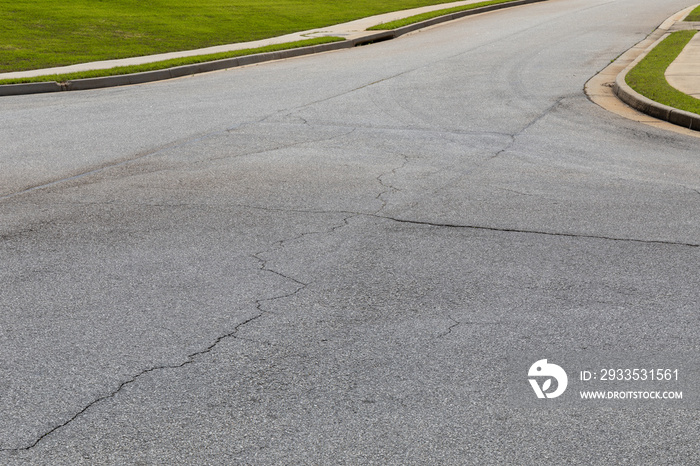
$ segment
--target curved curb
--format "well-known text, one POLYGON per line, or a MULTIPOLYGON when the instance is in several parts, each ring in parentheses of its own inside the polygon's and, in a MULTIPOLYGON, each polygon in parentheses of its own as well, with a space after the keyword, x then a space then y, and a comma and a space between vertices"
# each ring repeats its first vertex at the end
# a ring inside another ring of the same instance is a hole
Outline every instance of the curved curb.
POLYGON ((700 115, 665 105, 650 99, 638 93, 629 86, 626 82, 626 75, 657 46, 661 42, 671 34, 666 32, 642 53, 621 72, 617 75, 613 87, 614 94, 622 101, 631 107, 641 112, 658 119, 696 131, 700 131, 700 115))
POLYGON ((121 75, 71 80, 61 83, 55 81, 0 85, 0 96, 11 96, 66 91, 95 89, 145 83, 181 77, 270 61, 343 49, 394 39, 417 30, 468 16, 548 0, 517 0, 510 2, 486 6, 452 13, 405 26, 392 30, 369 32, 361 37, 344 41, 271 52, 255 54, 164 69, 121 75))
POLYGON ((625 81, 626 75, 632 69, 630 68, 622 72, 616 79, 613 89, 618 98, 631 107, 655 118, 669 122, 693 130, 700 131, 700 115, 675 108, 654 101, 634 91, 625 81))

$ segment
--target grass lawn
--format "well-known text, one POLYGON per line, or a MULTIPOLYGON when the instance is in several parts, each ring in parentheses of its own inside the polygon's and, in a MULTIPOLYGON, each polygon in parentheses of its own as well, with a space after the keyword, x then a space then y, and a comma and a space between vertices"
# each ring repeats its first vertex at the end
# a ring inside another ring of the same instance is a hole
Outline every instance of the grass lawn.
POLYGON ((686 17, 685 21, 699 21, 700 23, 700 7, 699 7, 694 10, 686 17))
POLYGON ((62 0, 0 0, 0 72, 21 71, 108 59, 146 55, 261 39, 340 23, 376 14, 441 3, 444 0, 196 0, 62 0))
POLYGON ((682 93, 671 86, 666 80, 664 74, 669 65, 673 62, 697 31, 691 30, 675 32, 658 45, 635 67, 627 75, 626 80, 627 84, 640 94, 654 101, 673 107, 695 113, 700 114, 700 100, 682 93))
POLYGON ((462 6, 439 10, 421 14, 398 20, 381 24, 367 29, 370 30, 390 30, 430 19, 441 16, 462 11, 469 10, 495 4, 511 2, 515 0, 490 0, 462 6))

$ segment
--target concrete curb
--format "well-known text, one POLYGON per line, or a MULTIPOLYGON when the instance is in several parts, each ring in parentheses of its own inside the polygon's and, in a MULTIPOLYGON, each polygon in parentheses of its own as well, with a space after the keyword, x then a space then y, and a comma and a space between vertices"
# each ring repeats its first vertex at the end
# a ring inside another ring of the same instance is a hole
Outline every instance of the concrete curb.
POLYGON ((700 115, 690 112, 685 111, 656 102, 634 91, 625 81, 626 76, 629 70, 625 69, 617 78, 613 89, 616 95, 625 103, 633 108, 660 120, 668 121, 668 122, 694 130, 700 131, 700 115))
POLYGON ((614 94, 622 101, 631 107, 637 110, 660 120, 666 121, 696 131, 700 131, 700 115, 668 106, 652 100, 634 91, 626 82, 626 75, 657 46, 661 42, 671 34, 666 32, 642 53, 620 73, 616 77, 613 87, 614 94))
POLYGON ((515 0, 515 1, 466 10, 433 18, 392 30, 380 31, 369 31, 361 37, 343 41, 279 51, 248 55, 238 57, 131 74, 71 80, 60 84, 56 81, 20 84, 0 85, 0 96, 10 96, 63 91, 86 90, 144 83, 175 78, 207 72, 221 70, 270 61, 354 47, 394 39, 417 30, 464 17, 527 4, 540 2, 548 0, 515 0))
POLYGON ((30 83, 20 84, 12 84, 0 86, 0 96, 6 96, 41 93, 55 92, 64 90, 60 84, 54 81, 49 82, 30 83))

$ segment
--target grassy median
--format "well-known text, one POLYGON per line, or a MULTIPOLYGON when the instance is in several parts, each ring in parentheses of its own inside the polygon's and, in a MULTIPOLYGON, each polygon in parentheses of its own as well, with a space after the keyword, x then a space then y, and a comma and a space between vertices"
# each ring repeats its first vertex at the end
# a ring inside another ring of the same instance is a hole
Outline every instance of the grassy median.
POLYGON ((664 74, 669 65, 673 62, 697 31, 696 30, 674 32, 657 46, 636 66, 627 74, 626 79, 627 84, 640 94, 654 101, 673 107, 695 113, 700 114, 700 100, 689 96, 675 89, 667 82, 664 74))
POLYGON ((322 37, 306 40, 272 45, 256 48, 238 50, 234 51, 165 60, 139 65, 123 66, 100 70, 96 70, 22 78, 0 80, 0 85, 54 81, 61 83, 71 80, 87 78, 121 75, 165 69, 180 66, 200 63, 261 53, 272 52, 345 40, 338 37, 322 37))
POLYGON ((686 17, 685 21, 700 22, 700 7, 699 7, 694 10, 686 17))
POLYGON ((515 0, 490 0, 462 6, 455 7, 433 11, 390 22, 384 23, 368 28, 368 30, 391 30, 419 22, 428 20, 433 18, 450 14, 462 11, 470 10, 491 5, 511 2, 515 0))
POLYGON ((188 0, 62 0, 0 0, 0 72, 29 70, 109 59, 132 57, 262 39, 298 31, 323 27, 377 14, 439 3, 443 0, 199 0, 195 2, 188 0))

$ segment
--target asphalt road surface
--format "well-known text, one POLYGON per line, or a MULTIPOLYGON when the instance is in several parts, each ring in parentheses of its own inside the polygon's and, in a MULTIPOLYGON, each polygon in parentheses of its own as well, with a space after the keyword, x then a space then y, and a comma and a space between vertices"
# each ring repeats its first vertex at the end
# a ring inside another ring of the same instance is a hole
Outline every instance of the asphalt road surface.
POLYGON ((628 121, 591 103, 582 90, 587 80, 691 0, 554 0, 464 19, 395 40, 352 49, 151 84, 92 91, 1 98, 0 103, 0 464, 700 464, 700 405, 649 403, 633 407, 618 403, 550 408, 521 406, 507 396, 512 360, 530 353, 555 361, 571 352, 673 353, 689 360, 700 352, 700 140, 628 121))

